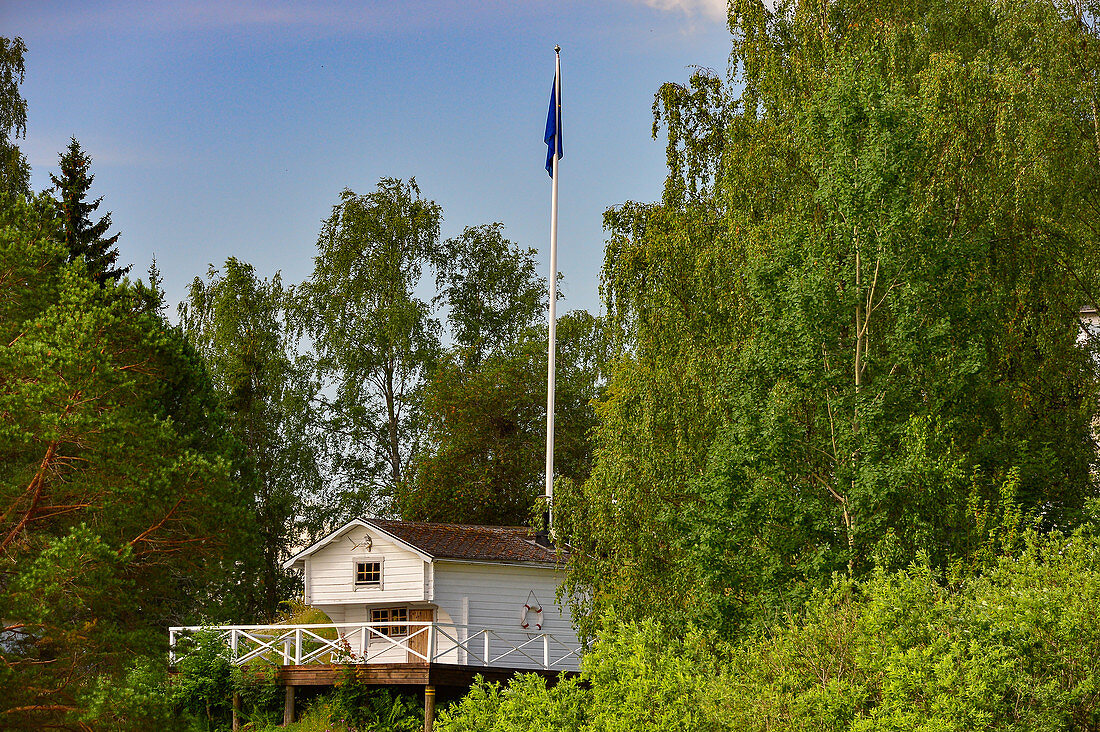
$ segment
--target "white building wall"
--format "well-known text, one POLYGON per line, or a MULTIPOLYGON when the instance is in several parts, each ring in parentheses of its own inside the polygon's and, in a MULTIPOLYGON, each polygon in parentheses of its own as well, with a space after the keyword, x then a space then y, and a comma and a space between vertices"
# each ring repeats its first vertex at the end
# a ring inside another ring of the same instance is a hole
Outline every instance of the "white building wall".
POLYGON ((425 564, 422 557, 371 531, 372 547, 368 550, 363 544, 368 532, 367 528, 356 526, 334 541, 311 555, 307 566, 309 595, 307 602, 322 609, 332 605, 359 606, 357 610, 348 606, 342 621, 368 620, 364 607, 425 601, 427 588, 425 564), (381 586, 355 587, 354 582, 354 561, 365 559, 372 560, 382 558, 383 562, 381 586))
MULTIPOLYGON (((563 571, 542 567, 465 563, 437 560, 434 564, 434 601, 453 618, 466 619, 465 626, 456 628, 474 656, 483 654, 483 639, 475 636, 482 628, 492 628, 494 633, 490 635, 490 655, 496 656, 507 651, 507 644, 519 645, 532 641, 522 649, 535 660, 513 652, 493 665, 523 668, 540 666, 543 656, 542 640, 537 637, 542 632, 551 634, 571 648, 577 646, 577 637, 567 608, 559 607, 556 598, 556 592, 564 576, 563 571), (535 628, 533 612, 529 615, 530 625, 526 630, 520 626, 523 609, 532 593, 544 610, 542 631, 535 628)), ((567 653, 567 648, 551 640, 548 648, 551 664, 567 653)), ((556 667, 575 671, 578 667, 578 658, 572 656, 556 667)), ((479 665, 481 659, 459 652, 457 662, 479 665)))
MULTIPOLYGON (((438 631, 435 649, 444 655, 439 662, 481 665, 484 652, 484 628, 489 628, 490 657, 495 658, 520 645, 525 654, 514 651, 492 663, 498 667, 539 668, 545 655, 541 632, 554 636, 546 649, 554 669, 578 670, 579 660, 572 655, 559 662, 578 642, 567 608, 560 607, 556 599, 557 588, 564 577, 564 571, 546 567, 438 560, 431 562, 373 530, 357 526, 305 559, 307 602, 327 613, 334 623, 361 623, 370 621, 370 608, 435 605, 438 631), (383 559, 382 587, 354 587, 354 561, 379 558, 383 559), (535 628, 535 613, 529 615, 530 626, 525 630, 520 626, 524 603, 537 601, 543 608, 543 629, 535 628), (366 536, 371 537, 371 549, 364 547, 366 536)), ((406 662, 407 653, 376 637, 366 650, 372 662, 406 662)), ((361 643, 356 638, 351 650, 359 656, 361 643)))

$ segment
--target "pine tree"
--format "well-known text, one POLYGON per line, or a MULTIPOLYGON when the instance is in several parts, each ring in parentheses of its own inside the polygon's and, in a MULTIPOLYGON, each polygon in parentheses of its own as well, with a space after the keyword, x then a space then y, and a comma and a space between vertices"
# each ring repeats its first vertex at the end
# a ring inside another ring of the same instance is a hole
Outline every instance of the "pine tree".
POLYGON ((64 233, 69 252, 68 258, 70 262, 80 256, 84 257, 89 273, 99 284, 104 285, 108 280, 117 282, 131 267, 114 268, 119 254, 115 245, 120 235, 103 238, 111 226, 110 211, 93 225, 91 216, 99 207, 102 197, 90 203, 85 199, 94 177, 90 172, 91 158, 82 148, 74 136, 65 152, 60 155, 61 177, 51 175, 51 179, 59 196, 64 219, 64 233))

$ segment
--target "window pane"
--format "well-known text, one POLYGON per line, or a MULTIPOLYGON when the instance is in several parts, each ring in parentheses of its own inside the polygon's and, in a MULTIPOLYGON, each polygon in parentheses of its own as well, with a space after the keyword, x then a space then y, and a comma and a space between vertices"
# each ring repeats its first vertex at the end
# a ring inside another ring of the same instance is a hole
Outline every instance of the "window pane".
MULTIPOLYGON (((407 608, 395 608, 390 611, 391 622, 408 622, 407 608)), ((391 635, 396 636, 404 636, 408 634, 408 627, 404 625, 394 625, 391 630, 391 635)))
POLYGON ((377 585, 381 584, 381 561, 372 561, 370 562, 356 562, 355 569, 355 585, 377 585))

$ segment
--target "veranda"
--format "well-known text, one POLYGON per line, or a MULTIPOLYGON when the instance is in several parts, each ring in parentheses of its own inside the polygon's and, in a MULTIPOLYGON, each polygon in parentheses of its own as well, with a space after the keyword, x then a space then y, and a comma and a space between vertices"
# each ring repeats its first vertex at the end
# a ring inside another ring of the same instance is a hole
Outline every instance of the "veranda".
MULTIPOLYGON (((382 686, 411 686, 423 689, 426 731, 433 729, 436 688, 467 689, 478 674, 491 681, 503 681, 520 672, 537 673, 553 680, 563 673, 574 674, 578 671, 582 649, 574 637, 564 638, 545 632, 529 632, 509 627, 476 627, 437 622, 413 621, 288 625, 238 625, 173 627, 169 629, 170 662, 173 666, 186 651, 186 639, 200 632, 211 633, 225 645, 228 659, 237 666, 273 664, 277 682, 285 687, 284 724, 294 721, 295 687, 333 686, 350 668, 361 683, 382 686)), ((237 729, 236 702, 233 729, 237 729)))

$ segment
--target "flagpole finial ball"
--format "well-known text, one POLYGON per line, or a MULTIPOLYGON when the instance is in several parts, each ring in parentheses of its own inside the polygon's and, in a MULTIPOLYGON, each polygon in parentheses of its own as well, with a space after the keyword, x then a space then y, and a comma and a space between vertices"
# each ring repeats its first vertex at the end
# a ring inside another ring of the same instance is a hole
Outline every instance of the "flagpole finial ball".
POLYGON ((555 45, 554 49, 556 53, 560 53, 561 49, 560 45, 555 45))

